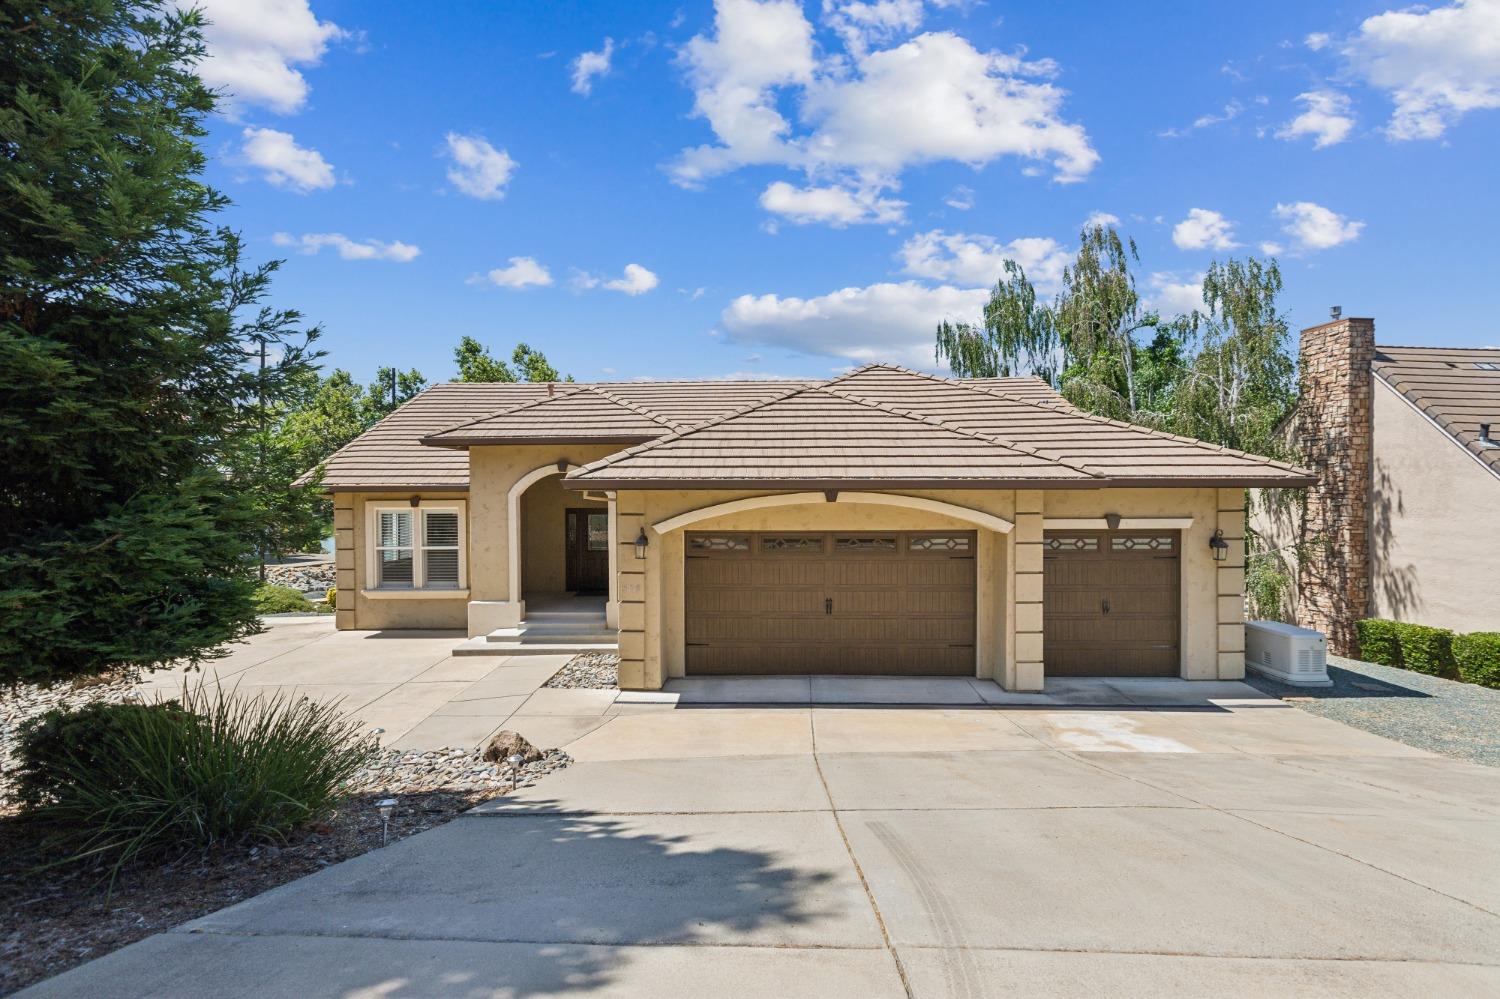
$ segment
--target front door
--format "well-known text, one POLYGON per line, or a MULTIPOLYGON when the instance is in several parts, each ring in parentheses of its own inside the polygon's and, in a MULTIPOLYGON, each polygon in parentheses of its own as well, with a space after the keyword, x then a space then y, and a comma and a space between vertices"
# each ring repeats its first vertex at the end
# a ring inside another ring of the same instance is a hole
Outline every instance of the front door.
POLYGON ((565 511, 566 527, 566 589, 581 593, 606 593, 608 586, 608 512, 602 509, 570 508, 565 511))

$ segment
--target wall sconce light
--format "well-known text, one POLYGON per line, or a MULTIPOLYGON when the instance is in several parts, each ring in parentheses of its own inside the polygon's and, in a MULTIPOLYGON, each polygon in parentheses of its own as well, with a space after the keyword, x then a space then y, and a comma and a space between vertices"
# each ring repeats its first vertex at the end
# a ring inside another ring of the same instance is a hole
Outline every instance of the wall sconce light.
POLYGON ((636 560, 645 560, 649 542, 643 526, 634 542, 636 560))
POLYGON ((1216 529, 1214 533, 1209 540, 1209 545, 1212 551, 1214 561, 1223 561, 1227 559, 1229 544, 1224 538, 1222 529, 1216 529))

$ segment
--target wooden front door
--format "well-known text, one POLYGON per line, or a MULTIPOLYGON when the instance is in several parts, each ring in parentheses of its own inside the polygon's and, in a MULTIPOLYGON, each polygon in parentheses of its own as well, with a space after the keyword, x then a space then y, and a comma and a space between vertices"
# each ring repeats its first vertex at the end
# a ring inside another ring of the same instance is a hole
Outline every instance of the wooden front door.
POLYGON ((1180 632, 1180 535, 1173 530, 1135 531, 1047 531, 1044 541, 1043 611, 1044 623, 1044 666, 1047 676, 1179 676, 1181 671, 1180 632))
POLYGON ((606 592, 608 588, 608 556, 609 546, 607 510, 602 508, 570 508, 565 511, 566 575, 566 589, 581 593, 595 593, 606 592))
POLYGON ((685 551, 686 669, 689 675, 727 674, 974 675, 976 620, 975 532, 688 532, 685 551))

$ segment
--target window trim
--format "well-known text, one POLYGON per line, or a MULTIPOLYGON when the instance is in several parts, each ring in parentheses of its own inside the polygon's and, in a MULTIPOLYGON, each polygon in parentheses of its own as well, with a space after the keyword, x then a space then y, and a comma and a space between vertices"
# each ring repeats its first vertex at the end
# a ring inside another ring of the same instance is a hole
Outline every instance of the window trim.
POLYGON ((388 596, 392 595, 459 596, 466 595, 468 590, 467 565, 467 531, 466 500, 423 499, 414 507, 409 500, 366 501, 364 556, 366 560, 365 591, 368 595, 388 596), (378 517, 380 512, 409 512, 413 514, 412 543, 413 554, 412 585, 408 587, 382 586, 379 579, 378 517), (447 585, 430 587, 426 585, 424 554, 429 547, 426 542, 426 516, 427 512, 452 512, 457 514, 458 528, 457 550, 458 554, 458 586, 447 585))

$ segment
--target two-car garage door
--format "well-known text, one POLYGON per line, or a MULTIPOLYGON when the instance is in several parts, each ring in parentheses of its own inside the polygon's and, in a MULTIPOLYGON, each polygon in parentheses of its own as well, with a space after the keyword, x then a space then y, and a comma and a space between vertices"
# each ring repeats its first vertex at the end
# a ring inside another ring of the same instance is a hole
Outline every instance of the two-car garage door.
POLYGON ((764 674, 973 675, 975 670, 975 532, 689 532, 686 537, 686 668, 689 675, 764 674))

